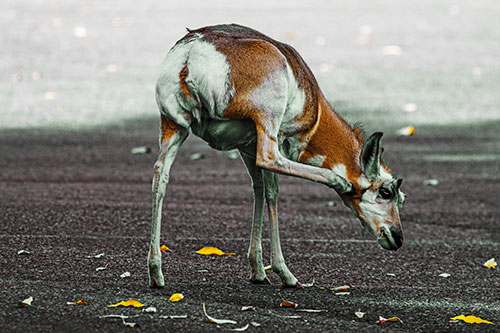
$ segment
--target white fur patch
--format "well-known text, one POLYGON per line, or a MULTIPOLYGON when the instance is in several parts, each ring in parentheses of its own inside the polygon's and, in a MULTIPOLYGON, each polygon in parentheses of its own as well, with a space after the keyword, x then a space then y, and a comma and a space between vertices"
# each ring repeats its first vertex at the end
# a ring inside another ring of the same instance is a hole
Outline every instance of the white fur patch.
POLYGON ((299 89, 298 84, 294 75, 293 71, 287 63, 287 72, 288 82, 287 101, 286 110, 284 115, 280 129, 286 132, 293 132, 301 127, 301 123, 294 123, 293 120, 303 112, 306 98, 304 90, 299 89))
POLYGON ((381 166, 380 165, 379 172, 379 176, 380 180, 385 181, 383 182, 392 181, 393 177, 386 169, 381 166))
POLYGON ((276 128, 281 122, 285 111, 287 95, 287 80, 283 69, 280 68, 268 75, 262 84, 251 92, 248 97, 251 102, 257 107, 268 112, 270 120, 275 122, 271 128, 276 128))
POLYGON ((311 158, 306 161, 306 164, 318 167, 320 167, 323 163, 325 159, 325 156, 318 155, 311 158))
POLYGON ((201 34, 187 41, 181 42, 172 48, 161 65, 157 85, 157 101, 162 107, 163 112, 182 126, 188 127, 192 118, 195 118, 194 112, 196 105, 202 105, 212 118, 221 119, 229 101, 235 92, 230 87, 230 67, 225 55, 217 51, 214 45, 201 39, 201 34), (193 95, 193 100, 185 99, 180 92, 180 81, 179 74, 186 63, 188 71, 186 83, 193 95))
POLYGON ((344 164, 340 163, 335 165, 330 169, 338 176, 340 176, 347 180, 346 167, 344 164))
POLYGON ((386 207, 376 202, 377 193, 372 191, 366 191, 362 196, 359 206, 361 211, 365 217, 369 225, 368 226, 375 236, 381 226, 381 224, 385 221, 387 214, 386 207))
POLYGON ((359 186, 360 186, 364 189, 369 188, 371 184, 369 180, 367 179, 365 175, 361 175, 358 179, 357 181, 359 186))

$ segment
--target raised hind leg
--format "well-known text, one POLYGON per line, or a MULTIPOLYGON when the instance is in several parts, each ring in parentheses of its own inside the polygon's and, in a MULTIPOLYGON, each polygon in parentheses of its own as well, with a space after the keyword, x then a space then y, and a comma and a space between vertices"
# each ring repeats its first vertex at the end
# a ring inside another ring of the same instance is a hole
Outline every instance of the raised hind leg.
POLYGON ((262 248, 262 236, 263 214, 265 200, 264 195, 263 170, 255 165, 255 158, 248 155, 240 151, 240 154, 245 165, 252 180, 254 199, 254 208, 252 222, 250 241, 248 252, 248 260, 251 268, 250 281, 253 283, 268 283, 263 263, 262 248))
POLYGON ((162 205, 169 177, 169 173, 178 151, 180 147, 187 137, 188 133, 188 129, 181 127, 166 116, 162 116, 161 119, 160 151, 158 159, 154 166, 154 175, 152 185, 152 193, 153 197, 152 208, 152 223, 150 245, 148 260, 149 287, 164 287, 164 278, 161 269, 160 234, 161 228, 161 223, 162 205))
POLYGON ((277 205, 278 201, 278 174, 263 169, 263 174, 265 195, 269 216, 269 228, 271 243, 271 265, 273 272, 277 273, 281 279, 284 287, 293 287, 302 288, 301 284, 289 270, 285 262, 282 252, 280 243, 278 219, 278 209, 277 205))

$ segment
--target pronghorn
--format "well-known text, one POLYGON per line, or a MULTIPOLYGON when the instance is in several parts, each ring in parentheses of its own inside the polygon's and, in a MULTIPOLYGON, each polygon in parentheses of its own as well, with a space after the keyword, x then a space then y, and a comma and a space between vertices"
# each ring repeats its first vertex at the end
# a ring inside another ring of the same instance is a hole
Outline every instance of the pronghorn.
POLYGON ((188 135, 189 129, 215 149, 224 150, 238 149, 252 181, 254 194, 254 208, 248 257, 251 268, 250 281, 254 283, 268 282, 263 264, 261 240, 264 204, 267 204, 270 227, 272 270, 278 274, 286 287, 301 287, 300 283, 286 266, 280 245, 277 208, 278 190, 278 174, 294 176, 322 183, 334 189, 366 229, 377 238, 379 244, 385 249, 396 250, 403 245, 403 237, 399 214, 405 199, 404 194, 399 190, 402 180, 393 176, 390 169, 381 161, 382 150, 379 146, 382 133, 375 133, 365 140, 360 129, 350 127, 331 107, 322 93, 312 72, 298 53, 291 46, 276 41, 248 27, 233 24, 212 26, 191 30, 173 46, 161 65, 156 87, 156 99, 161 116, 160 153, 154 167, 152 221, 150 248, 148 257, 149 283, 153 288, 165 286, 161 266, 160 237, 162 205, 171 166, 180 147, 188 135))

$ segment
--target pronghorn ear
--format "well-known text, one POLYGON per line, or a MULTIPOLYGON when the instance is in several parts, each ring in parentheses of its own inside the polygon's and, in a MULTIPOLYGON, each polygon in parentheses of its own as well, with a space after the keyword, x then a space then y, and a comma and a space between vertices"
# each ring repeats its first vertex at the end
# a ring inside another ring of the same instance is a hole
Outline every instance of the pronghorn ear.
POLYGON ((364 170, 364 174, 370 179, 376 179, 379 174, 380 166, 380 159, 381 155, 380 144, 380 140, 383 134, 382 132, 376 132, 369 137, 366 141, 362 151, 362 163, 364 170))

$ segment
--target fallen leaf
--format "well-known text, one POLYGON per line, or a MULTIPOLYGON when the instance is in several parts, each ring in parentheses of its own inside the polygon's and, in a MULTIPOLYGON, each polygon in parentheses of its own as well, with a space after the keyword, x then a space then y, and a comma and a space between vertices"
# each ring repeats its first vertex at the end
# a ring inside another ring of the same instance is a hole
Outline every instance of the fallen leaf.
POLYGON ((77 300, 79 301, 69 302, 67 302, 67 305, 76 305, 87 304, 89 303, 81 300, 77 300))
POLYGON ((254 311, 257 309, 253 306, 242 306, 241 311, 254 311))
POLYGON ((284 316, 286 315, 279 315, 274 313, 270 310, 268 310, 271 315, 281 318, 288 319, 299 319, 303 317, 296 315, 290 315, 284 316))
POLYGON ((203 255, 235 255, 235 253, 226 253, 217 248, 209 246, 210 247, 204 247, 196 252, 197 253, 203 255))
POLYGON ((270 265, 263 268, 266 270, 269 270, 273 267, 270 265))
POLYGON ((246 324, 246 325, 240 328, 237 328, 229 329, 229 331, 244 331, 248 329, 249 328, 249 324, 246 324))
POLYGON ((202 153, 194 153, 189 156, 189 159, 193 161, 196 160, 204 159, 205 157, 206 156, 202 153))
POLYGON ((129 307, 127 306, 138 307, 142 307, 145 305, 136 300, 129 300, 127 301, 123 301, 116 304, 110 305, 107 306, 110 307, 115 307, 122 306, 129 307))
POLYGON ((153 306, 149 306, 151 307, 148 307, 144 309, 143 308, 143 312, 151 313, 155 313, 157 312, 157 308, 153 306))
POLYGON ((104 266, 98 267, 94 270, 99 271, 106 270, 108 265, 104 266))
POLYGON ((475 323, 479 323, 477 324, 483 323, 495 325, 491 322, 483 319, 482 318, 470 315, 471 316, 460 315, 449 319, 454 320, 461 320, 467 323, 471 323, 469 324, 475 323))
POLYGON ((182 315, 163 315, 159 316, 159 318, 164 319, 184 319, 188 318, 188 315, 186 314, 182 315))
POLYGON ((396 274, 392 273, 386 273, 387 276, 396 277, 396 274))
POLYGON ((126 278, 131 276, 131 273, 127 271, 120 275, 120 278, 126 278))
POLYGON ((494 258, 492 258, 490 259, 483 264, 486 267, 490 269, 496 269, 497 265, 497 263, 494 258))
POLYGON ((312 282, 301 285, 305 288, 314 286, 315 282, 314 278, 312 281, 312 282))
POLYGON ((350 292, 334 292, 334 295, 341 296, 345 296, 350 295, 350 292))
POLYGON ((29 255, 32 253, 28 250, 26 249, 22 249, 18 251, 17 254, 20 255, 29 255))
POLYGON ((354 313, 356 317, 361 319, 361 318, 365 317, 366 313, 359 311, 358 311, 354 313))
POLYGON ((427 179, 423 181, 424 186, 425 185, 432 186, 436 186, 440 184, 440 181, 437 179, 427 179))
POLYGON ((19 302, 18 306, 21 307, 30 306, 33 304, 31 304, 33 300, 33 296, 32 298, 31 296, 19 302))
POLYGON ((375 322, 378 323, 393 322, 400 321, 402 323, 401 319, 397 317, 383 318, 385 317, 379 316, 379 320, 375 322))
POLYGON ((404 127, 398 130, 397 133, 402 136, 410 136, 414 134, 415 132, 415 127, 411 126, 406 126, 408 127, 404 127))
POLYGON ((438 275, 441 277, 446 278, 447 278, 452 275, 448 273, 442 273, 438 275))
POLYGON ((172 302, 177 302, 183 299, 184 298, 183 294, 179 293, 175 293, 173 294, 172 294, 169 300, 172 302))
POLYGON ((106 254, 104 253, 100 253, 95 255, 86 256, 86 258, 93 258, 98 259, 104 256, 106 254))
POLYGON ((349 285, 343 285, 341 286, 340 286, 332 288, 332 291, 335 292, 346 291, 350 289, 352 287, 349 285))
POLYGON ((254 327, 263 327, 263 324, 256 322, 251 322, 250 324, 254 327))
POLYGON ((298 305, 297 303, 284 300, 280 305, 280 307, 292 307, 296 308, 298 305))
POLYGON ((324 312, 328 312, 328 310, 318 309, 298 309, 295 311, 299 312, 316 313, 324 312))
POLYGON ((167 251, 172 251, 166 246, 164 245, 160 247, 160 251, 164 252, 167 251))
POLYGON ((237 324, 237 322, 233 320, 223 319, 217 319, 212 317, 207 314, 206 309, 205 303, 203 303, 203 312, 210 322, 217 324, 237 324))
POLYGON ((146 146, 143 146, 139 147, 135 147, 130 150, 130 153, 134 155, 136 155, 147 154, 151 152, 151 148, 146 146))

